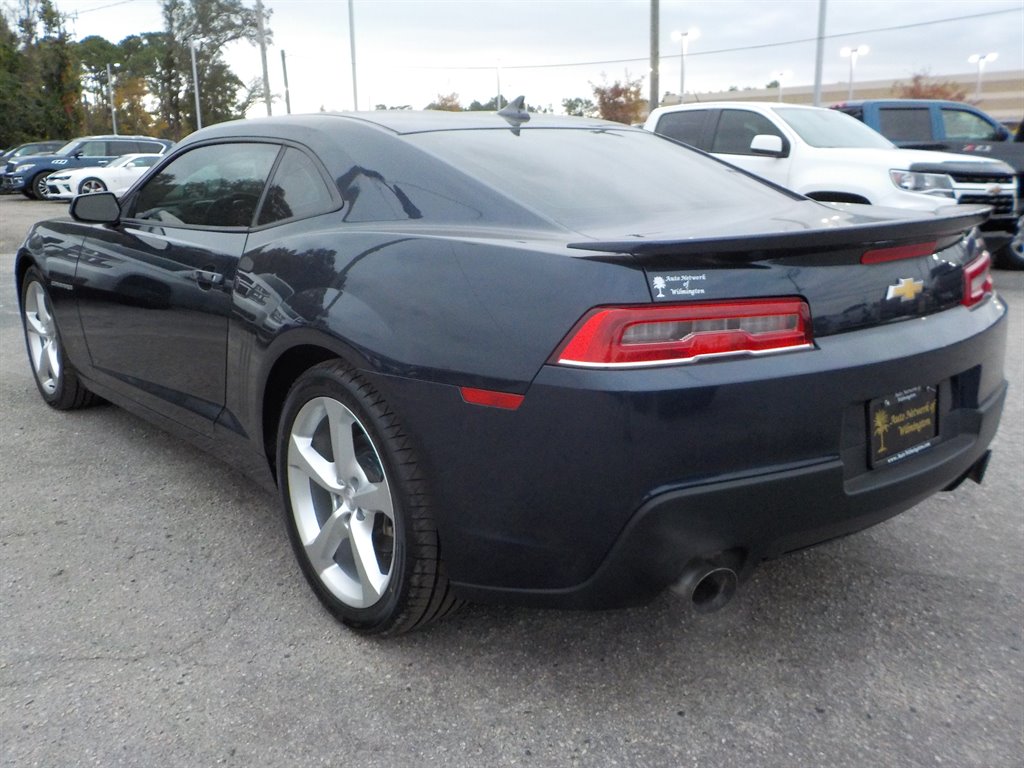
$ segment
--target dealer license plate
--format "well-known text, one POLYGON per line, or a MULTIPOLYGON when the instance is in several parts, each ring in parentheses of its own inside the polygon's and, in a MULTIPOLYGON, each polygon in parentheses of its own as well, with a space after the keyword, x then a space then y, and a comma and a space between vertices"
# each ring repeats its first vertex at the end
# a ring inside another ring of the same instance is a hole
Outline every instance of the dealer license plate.
POLYGON ((871 467, 885 466, 901 461, 926 450, 934 444, 938 433, 937 402, 937 388, 932 386, 919 386, 894 393, 871 401, 868 410, 868 427, 871 438, 871 450, 869 462, 871 467))

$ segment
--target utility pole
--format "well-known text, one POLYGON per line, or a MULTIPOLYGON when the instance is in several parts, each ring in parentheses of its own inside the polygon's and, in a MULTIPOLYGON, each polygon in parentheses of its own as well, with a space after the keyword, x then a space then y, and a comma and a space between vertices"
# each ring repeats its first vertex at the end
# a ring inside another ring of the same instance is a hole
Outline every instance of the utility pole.
POLYGON ((268 116, 272 115, 271 97, 270 93, 268 71, 266 45, 264 23, 264 12, 262 0, 256 0, 256 10, 258 26, 259 45, 260 49, 262 67, 263 87, 263 95, 268 116))
POLYGON ((286 114, 291 114, 290 97, 286 60, 286 55, 285 50, 281 49, 281 58, 283 78, 285 96, 286 110, 286 114))
POLYGON ((353 109, 358 112, 357 80, 356 65, 355 31, 354 33, 354 17, 353 0, 348 0, 349 26, 352 76, 353 98, 353 109))
POLYGON ((649 110, 652 111, 658 107, 660 102, 659 65, 659 0, 650 0, 650 87, 649 110))
POLYGON ((112 68, 110 63, 106 65, 108 98, 111 107, 112 131, 114 135, 118 135, 117 121, 116 116, 116 105, 114 99, 114 91, 112 85, 112 68))

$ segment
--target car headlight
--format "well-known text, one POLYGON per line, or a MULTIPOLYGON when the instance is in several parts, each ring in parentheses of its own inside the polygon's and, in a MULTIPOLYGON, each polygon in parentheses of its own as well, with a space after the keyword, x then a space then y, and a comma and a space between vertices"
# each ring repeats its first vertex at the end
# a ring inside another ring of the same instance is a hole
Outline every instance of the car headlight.
POLYGON ((15 173, 23 173, 33 168, 35 164, 33 163, 29 163, 25 164, 19 165, 15 168, 15 173))
POLYGON ((61 181, 65 181, 70 178, 70 174, 62 174, 58 175, 56 174, 52 174, 48 177, 48 181, 52 182, 61 181))
POLYGON ((906 191, 915 192, 937 196, 954 198, 953 185, 951 177, 945 174, 925 173, 893 169, 889 171, 891 180, 897 187, 906 191))

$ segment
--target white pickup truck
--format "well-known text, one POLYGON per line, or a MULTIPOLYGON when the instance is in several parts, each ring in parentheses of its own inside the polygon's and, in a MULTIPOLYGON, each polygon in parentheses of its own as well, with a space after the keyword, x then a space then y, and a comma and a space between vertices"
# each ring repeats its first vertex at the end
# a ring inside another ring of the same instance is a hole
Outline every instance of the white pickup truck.
POLYGON ((991 205, 993 213, 983 229, 992 250, 1009 242, 1016 230, 1017 212, 1016 178, 1013 169, 1001 161, 929 151, 902 149, 857 120, 834 110, 780 103, 736 102, 714 102, 662 107, 651 112, 644 128, 690 145, 791 190, 821 201, 868 204, 929 211, 958 203, 991 205))

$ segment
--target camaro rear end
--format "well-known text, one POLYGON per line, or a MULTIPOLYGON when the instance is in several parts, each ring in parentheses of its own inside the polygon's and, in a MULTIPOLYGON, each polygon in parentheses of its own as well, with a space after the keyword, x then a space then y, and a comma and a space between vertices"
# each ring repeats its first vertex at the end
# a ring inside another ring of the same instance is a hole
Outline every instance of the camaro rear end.
POLYGON ((961 206, 934 215, 812 202, 651 134, 608 123, 549 118, 389 114, 260 120, 219 126, 192 135, 122 199, 80 198, 71 207, 77 221, 38 224, 19 253, 17 272, 30 357, 43 399, 61 409, 85 404, 95 392, 277 481, 290 537, 303 571, 323 603, 348 625, 365 632, 399 632, 421 626, 471 598, 573 608, 634 605, 673 585, 702 608, 719 607, 758 562, 875 524, 967 479, 981 481, 1004 401, 1005 308, 992 287, 988 254, 976 232, 987 210, 961 206))

